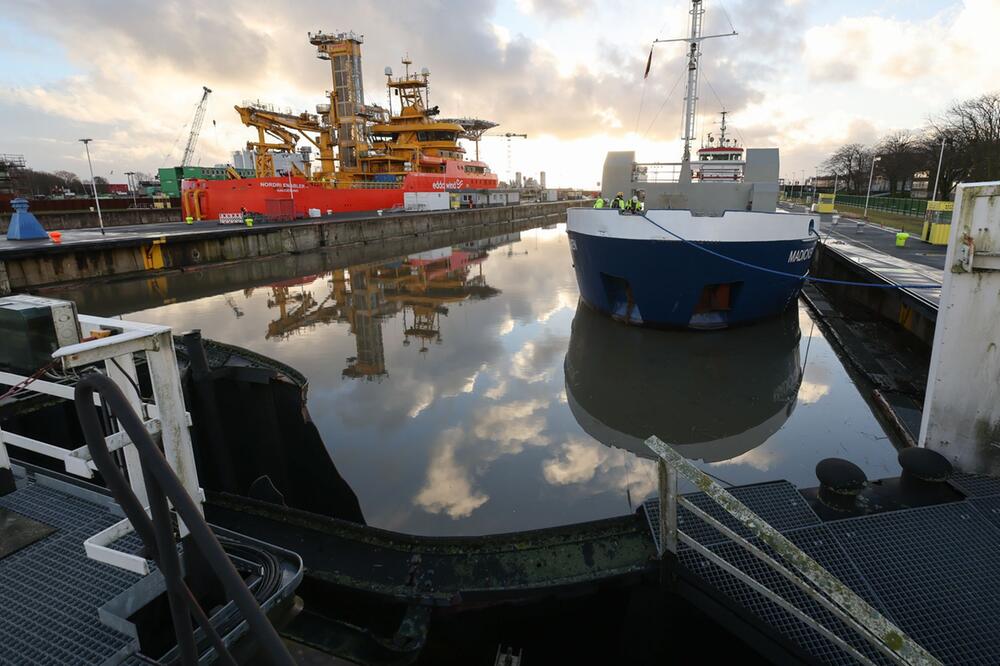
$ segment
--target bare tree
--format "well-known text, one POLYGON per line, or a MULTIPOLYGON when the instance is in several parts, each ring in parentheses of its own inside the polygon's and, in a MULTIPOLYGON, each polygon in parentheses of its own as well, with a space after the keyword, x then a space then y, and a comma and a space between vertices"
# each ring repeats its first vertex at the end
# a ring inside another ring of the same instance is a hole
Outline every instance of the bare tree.
POLYGON ((918 140, 910 130, 899 130, 884 137, 878 144, 875 150, 876 154, 880 156, 878 171, 888 182, 891 196, 898 192, 920 167, 923 158, 918 140))
POLYGON ((955 183, 963 181, 986 181, 1000 179, 1000 91, 953 104, 941 117, 931 122, 932 132, 939 149, 942 135, 951 143, 945 150, 945 161, 948 166, 942 165, 940 191, 950 192, 955 183))
POLYGON ((836 150, 822 165, 829 174, 839 176, 843 184, 843 190, 857 192, 863 188, 862 182, 867 183, 868 170, 871 166, 872 152, 869 148, 860 143, 850 143, 836 150))

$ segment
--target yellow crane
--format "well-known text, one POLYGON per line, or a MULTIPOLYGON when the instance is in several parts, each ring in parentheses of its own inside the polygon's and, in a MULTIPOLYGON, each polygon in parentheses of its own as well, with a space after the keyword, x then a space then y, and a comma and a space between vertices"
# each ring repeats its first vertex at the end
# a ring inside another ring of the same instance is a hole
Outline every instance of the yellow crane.
POLYGON ((299 137, 304 138, 317 148, 319 153, 320 167, 314 176, 311 172, 310 164, 306 163, 304 171, 292 165, 293 175, 311 178, 320 181, 332 181, 335 177, 334 153, 329 128, 323 125, 316 115, 307 113, 295 114, 282 113, 254 105, 234 107, 245 125, 258 129, 258 141, 247 142, 247 149, 255 152, 255 169, 257 177, 271 177, 276 176, 272 151, 295 152, 299 137))

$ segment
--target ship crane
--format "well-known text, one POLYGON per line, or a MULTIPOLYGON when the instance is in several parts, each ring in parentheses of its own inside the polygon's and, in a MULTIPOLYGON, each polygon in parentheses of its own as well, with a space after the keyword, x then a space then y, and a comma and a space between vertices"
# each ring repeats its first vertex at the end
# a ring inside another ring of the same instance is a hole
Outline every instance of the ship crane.
POLYGON ((192 123, 190 132, 181 163, 181 166, 189 166, 193 159, 198 140, 206 109, 208 96, 213 91, 207 87, 203 86, 203 95, 196 109, 192 123))
MULTIPOLYGON (((333 155, 329 129, 324 127, 317 116, 307 113, 297 115, 281 113, 251 105, 234 107, 245 125, 258 129, 258 141, 247 143, 247 149, 255 152, 255 169, 257 178, 272 177, 276 175, 272 151, 294 153, 299 138, 303 137, 319 149, 321 166, 318 176, 322 181, 324 175, 333 173, 333 155)), ((309 178, 311 174, 310 165, 306 162, 304 171, 293 164, 291 167, 293 175, 309 178)))

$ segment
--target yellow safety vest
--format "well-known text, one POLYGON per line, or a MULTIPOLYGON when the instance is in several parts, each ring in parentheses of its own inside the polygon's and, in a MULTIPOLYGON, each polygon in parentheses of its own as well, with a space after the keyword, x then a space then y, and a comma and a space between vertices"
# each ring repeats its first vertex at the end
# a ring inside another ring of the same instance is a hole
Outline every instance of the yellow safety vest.
POLYGON ((593 207, 596 208, 603 208, 605 205, 604 199, 600 197, 599 196, 593 207))

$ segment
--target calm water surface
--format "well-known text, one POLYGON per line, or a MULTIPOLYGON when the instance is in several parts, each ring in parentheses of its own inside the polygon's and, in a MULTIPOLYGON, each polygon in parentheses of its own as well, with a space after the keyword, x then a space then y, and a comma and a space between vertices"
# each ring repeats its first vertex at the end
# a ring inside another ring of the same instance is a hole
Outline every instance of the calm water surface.
POLYGON ((309 409, 339 470, 357 494, 368 525, 425 535, 474 535, 544 527, 623 514, 656 490, 655 466, 640 442, 649 433, 675 443, 704 469, 728 483, 739 484, 783 478, 801 486, 815 486, 814 465, 825 456, 846 457, 861 466, 872 479, 898 473, 895 450, 821 332, 803 309, 766 324, 712 334, 638 330, 605 319, 580 306, 563 224, 503 238, 418 253, 333 271, 306 272, 315 263, 308 256, 283 258, 281 281, 261 281, 261 266, 227 267, 155 279, 81 288, 65 295, 79 300, 81 311, 171 325, 176 332, 199 327, 207 337, 243 346, 294 366, 309 377, 309 409))

